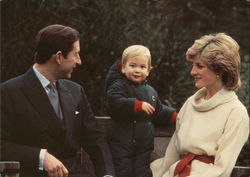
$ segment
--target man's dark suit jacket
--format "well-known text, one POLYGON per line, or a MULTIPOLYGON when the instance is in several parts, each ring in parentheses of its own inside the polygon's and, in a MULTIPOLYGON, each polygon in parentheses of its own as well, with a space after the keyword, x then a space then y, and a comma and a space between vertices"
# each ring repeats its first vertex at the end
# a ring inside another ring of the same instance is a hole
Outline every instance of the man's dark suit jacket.
POLYGON ((91 159, 95 166, 96 176, 102 176, 106 174, 114 175, 112 160, 104 135, 97 125, 83 89, 80 85, 71 81, 63 79, 57 81, 57 84, 63 116, 63 124, 57 117, 50 102, 46 92, 35 74, 31 67, 25 74, 9 80, 1 84, 1 160, 13 160, 20 161, 21 165, 21 174, 31 174, 35 175, 39 173, 38 166, 40 149, 43 148, 60 160, 65 164, 69 171, 76 171, 76 165, 79 166, 79 163, 74 160, 80 147, 83 147, 89 154, 91 159))

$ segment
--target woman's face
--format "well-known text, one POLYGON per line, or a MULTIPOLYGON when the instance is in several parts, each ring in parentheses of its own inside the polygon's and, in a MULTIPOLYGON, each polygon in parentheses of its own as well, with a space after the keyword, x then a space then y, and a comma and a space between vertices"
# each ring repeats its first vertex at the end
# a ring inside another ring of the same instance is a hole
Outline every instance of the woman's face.
POLYGON ((191 72, 191 75, 194 77, 195 81, 195 86, 198 88, 206 87, 209 90, 214 92, 220 90, 223 86, 220 78, 219 75, 210 69, 209 69, 207 64, 203 61, 199 55, 195 57, 191 59, 191 60, 193 64, 191 72))

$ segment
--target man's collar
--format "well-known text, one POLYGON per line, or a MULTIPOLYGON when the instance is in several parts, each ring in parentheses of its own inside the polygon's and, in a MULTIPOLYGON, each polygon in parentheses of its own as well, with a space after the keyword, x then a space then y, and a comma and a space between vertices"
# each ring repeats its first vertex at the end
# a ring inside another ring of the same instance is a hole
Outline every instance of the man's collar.
POLYGON ((36 69, 35 64, 33 65, 33 69, 35 73, 35 74, 41 83, 44 89, 50 82, 50 81, 44 76, 36 69))

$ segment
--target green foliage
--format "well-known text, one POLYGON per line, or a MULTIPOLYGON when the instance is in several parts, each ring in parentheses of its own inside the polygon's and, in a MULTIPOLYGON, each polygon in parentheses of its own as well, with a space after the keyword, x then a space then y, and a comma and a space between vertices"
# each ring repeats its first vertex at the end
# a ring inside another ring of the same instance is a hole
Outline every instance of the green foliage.
MULTIPOLYGON (((249 86, 250 77, 249 74, 250 69, 249 48, 249 11, 247 1, 243 0, 137 0, 19 0, 0 0, 1 6, 1 82, 23 73, 34 63, 33 58, 33 44, 35 36, 38 30, 48 25, 57 23, 71 26, 79 30, 81 37, 81 51, 82 65, 78 70, 73 73, 72 79, 84 86, 88 97, 94 111, 95 115, 106 115, 106 101, 104 87, 104 81, 108 69, 116 59, 120 58, 123 50, 128 46, 134 44, 142 44, 148 46, 152 54, 153 69, 150 74, 149 80, 152 86, 156 88, 163 103, 175 107, 178 111, 188 96, 193 94, 195 90, 193 80, 189 74, 191 67, 189 63, 185 60, 185 51, 193 44, 194 40, 205 34, 217 32, 224 32, 230 35, 237 40, 241 47, 242 71, 241 70, 242 87, 238 92, 239 97, 250 113, 249 86)), ((249 149, 249 141, 240 157, 241 159, 240 163, 244 165, 249 165, 249 161, 244 160, 249 149)))
POLYGON ((34 38, 38 30, 47 25, 57 23, 71 26, 79 30, 81 35, 81 56, 84 64, 73 74, 73 80, 84 86, 92 106, 96 115, 106 115, 105 106, 104 78, 109 67, 115 60, 120 58, 123 50, 128 46, 134 44, 142 44, 148 46, 151 50, 153 62, 153 69, 149 78, 150 82, 158 91, 163 103, 170 105, 179 109, 188 96, 194 92, 193 79, 189 76, 190 68, 189 64, 185 59, 185 53, 187 49, 194 41, 194 40, 202 35, 214 32, 225 32, 234 37, 239 43, 241 47, 242 65, 242 80, 243 86, 238 93, 239 97, 249 110, 249 39, 248 18, 248 9, 244 1, 228 0, 205 0, 201 1, 189 0, 159 0, 157 1, 127 0, 120 1, 116 0, 52 0, 1 0, 2 29, 1 44, 2 44, 1 77, 3 81, 20 74, 26 71, 29 66, 33 63, 33 44, 34 38))

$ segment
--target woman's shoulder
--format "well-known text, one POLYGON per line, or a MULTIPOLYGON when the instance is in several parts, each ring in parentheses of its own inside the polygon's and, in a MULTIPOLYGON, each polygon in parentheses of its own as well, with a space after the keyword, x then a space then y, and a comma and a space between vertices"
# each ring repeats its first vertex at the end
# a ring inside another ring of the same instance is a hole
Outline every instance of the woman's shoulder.
POLYGON ((234 112, 238 112, 240 114, 244 114, 248 116, 248 112, 247 109, 243 103, 237 98, 238 99, 236 99, 230 103, 231 111, 234 112))

